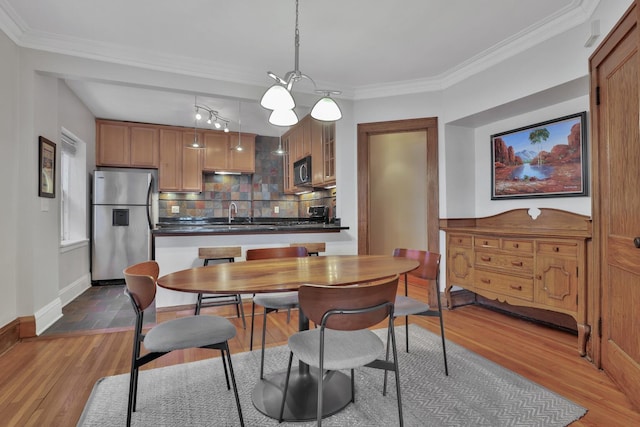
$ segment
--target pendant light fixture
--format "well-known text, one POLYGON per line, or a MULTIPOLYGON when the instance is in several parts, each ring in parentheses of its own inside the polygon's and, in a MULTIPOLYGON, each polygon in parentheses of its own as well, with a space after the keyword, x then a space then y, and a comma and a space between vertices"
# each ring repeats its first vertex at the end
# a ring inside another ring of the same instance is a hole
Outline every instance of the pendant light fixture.
POLYGON ((286 154, 286 151, 283 149, 282 144, 282 135, 280 135, 279 138, 278 146, 276 150, 272 151, 272 154, 277 155, 281 155, 281 156, 286 154))
POLYGON ((241 103, 239 100, 238 105, 238 142, 236 146, 231 148, 231 150, 239 151, 243 151, 243 148, 241 144, 241 103))
POLYGON ((293 85, 298 81, 304 79, 310 80, 313 84, 316 93, 324 95, 312 108, 311 115, 314 119, 324 121, 334 121, 339 120, 342 116, 340 109, 336 102, 330 97, 341 93, 340 91, 322 90, 318 90, 313 79, 299 70, 299 49, 300 41, 298 25, 298 20, 299 0, 296 0, 296 15, 294 45, 295 49, 294 70, 286 73, 284 79, 270 71, 266 74, 277 82, 264 93, 261 102, 261 106, 272 111, 269 120, 270 123, 278 126, 290 126, 296 124, 299 120, 294 110, 296 104, 291 92, 293 85))

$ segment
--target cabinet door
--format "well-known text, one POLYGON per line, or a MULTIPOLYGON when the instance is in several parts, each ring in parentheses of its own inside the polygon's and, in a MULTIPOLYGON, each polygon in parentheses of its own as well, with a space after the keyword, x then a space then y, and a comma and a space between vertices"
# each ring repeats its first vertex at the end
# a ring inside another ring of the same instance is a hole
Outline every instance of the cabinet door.
POLYGON ((130 164, 132 167, 153 168, 157 168, 159 163, 159 128, 153 127, 131 126, 129 130, 130 134, 130 164))
POLYGON ((312 152, 311 154, 312 158, 312 184, 315 186, 322 186, 324 183, 324 150, 322 138, 323 130, 323 123, 312 118, 311 123, 311 128, 310 132, 312 152))
POLYGON ((129 128, 127 124, 119 123, 114 123, 98 122, 97 155, 96 164, 99 166, 122 166, 126 167, 130 166, 129 128))
POLYGON ((294 156, 292 152, 293 147, 291 135, 293 132, 289 131, 282 135, 282 146, 285 152, 283 156, 283 187, 284 193, 290 194, 294 192, 293 177, 293 158, 294 156))
POLYGON ((169 129, 160 129, 160 139, 159 156, 160 160, 159 169, 159 191, 181 191, 182 169, 182 132, 177 130, 169 129))
MULTIPOLYGON (((255 134, 241 134, 241 143, 242 151, 233 150, 229 150, 230 155, 229 164, 229 170, 234 172, 255 173, 255 134)), ((229 142, 230 147, 234 147, 238 145, 238 135, 235 135, 235 139, 232 135, 229 142)))
POLYGON ((181 176, 181 191, 198 192, 202 192, 203 159, 205 150, 202 148, 193 148, 191 146, 196 136, 200 144, 203 140, 204 136, 203 132, 196 132, 190 130, 182 132, 182 142, 181 146, 182 154, 182 160, 180 168, 181 176))
POLYGON ((204 153, 204 162, 203 169, 206 171, 224 171, 228 169, 230 151, 229 146, 229 134, 222 132, 204 132, 203 137, 203 141, 205 146, 204 153))
POLYGON ((555 256, 538 254, 536 265, 536 302, 558 309, 565 312, 576 313, 578 304, 577 297, 578 279, 577 275, 578 265, 576 258, 566 258, 555 256))
POLYGON ((323 178, 325 185, 330 184, 336 184, 335 151, 335 123, 324 123, 322 127, 322 136, 323 156, 324 166, 323 170, 324 174, 323 178))
POLYGON ((296 159, 300 159, 312 154, 312 148, 311 125, 312 119, 308 114, 296 125, 298 129, 298 135, 296 139, 296 159))
POLYGON ((181 190, 184 191, 201 192, 203 187, 202 176, 203 178, 202 167, 203 149, 184 146, 183 148, 182 161, 182 186, 181 190))

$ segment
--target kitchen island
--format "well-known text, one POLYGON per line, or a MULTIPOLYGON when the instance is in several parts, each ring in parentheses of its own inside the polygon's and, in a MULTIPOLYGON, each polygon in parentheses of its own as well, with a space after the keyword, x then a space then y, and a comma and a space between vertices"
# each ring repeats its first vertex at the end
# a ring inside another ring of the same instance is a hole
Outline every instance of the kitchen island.
MULTIPOLYGON (((322 242, 326 243, 326 254, 331 255, 354 254, 357 246, 353 236, 348 233, 349 227, 328 223, 290 220, 286 221, 255 222, 241 221, 222 223, 214 221, 187 222, 161 226, 152 232, 153 257, 160 266, 160 276, 186 269, 201 266, 203 261, 198 258, 198 248, 203 247, 230 246, 240 246, 242 250, 242 258, 235 261, 243 261, 247 249, 253 248, 287 246, 291 243, 322 242)), ((196 301, 196 294, 184 293, 158 288, 156 299, 156 307, 169 307, 194 305, 196 301)))

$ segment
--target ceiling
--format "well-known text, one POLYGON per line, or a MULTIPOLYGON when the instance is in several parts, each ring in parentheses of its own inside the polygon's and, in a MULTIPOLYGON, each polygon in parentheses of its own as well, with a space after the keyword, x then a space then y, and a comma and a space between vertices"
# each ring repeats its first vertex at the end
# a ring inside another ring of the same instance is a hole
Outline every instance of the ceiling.
MULTIPOLYGON (((343 91, 336 99, 350 100, 442 89, 527 48, 588 20, 600 0, 400 0, 299 0, 299 69, 314 79, 318 88, 343 91)), ((271 71, 281 76, 294 69, 295 0, 113 0, 98 2, 82 0, 0 0, 0 28, 19 46, 202 78, 266 89, 272 82, 265 73, 271 71)), ((76 77, 67 83, 96 117, 193 127, 193 101, 208 105, 233 122, 229 127, 237 131, 240 116, 242 130, 267 135, 279 135, 283 130, 267 123, 268 113, 259 106, 258 99, 234 99, 204 90, 190 92, 139 85, 93 81, 76 77)), ((304 81, 294 85, 294 93, 313 93, 313 84, 304 81)), ((299 113, 305 114, 311 105, 301 105, 299 113)))

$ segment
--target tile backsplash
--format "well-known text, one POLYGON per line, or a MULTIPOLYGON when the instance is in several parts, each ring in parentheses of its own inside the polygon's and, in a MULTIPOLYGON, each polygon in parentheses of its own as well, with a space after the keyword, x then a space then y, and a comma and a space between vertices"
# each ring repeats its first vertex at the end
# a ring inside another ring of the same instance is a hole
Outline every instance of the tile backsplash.
POLYGON ((255 173, 242 175, 217 175, 208 173, 204 175, 204 191, 200 193, 160 193, 158 203, 159 217, 227 217, 230 203, 234 202, 238 208, 237 217, 269 218, 294 218, 307 217, 307 210, 309 206, 323 205, 329 207, 331 216, 335 209, 335 188, 298 195, 289 195, 283 193, 283 158, 271 153, 278 147, 278 138, 258 136, 256 140, 256 148, 255 173), (174 212, 176 205, 178 212, 174 212))

